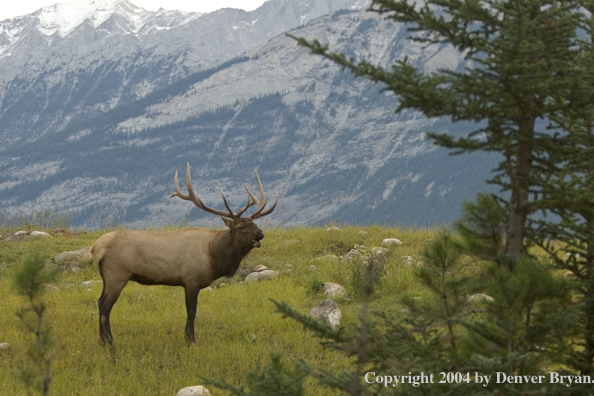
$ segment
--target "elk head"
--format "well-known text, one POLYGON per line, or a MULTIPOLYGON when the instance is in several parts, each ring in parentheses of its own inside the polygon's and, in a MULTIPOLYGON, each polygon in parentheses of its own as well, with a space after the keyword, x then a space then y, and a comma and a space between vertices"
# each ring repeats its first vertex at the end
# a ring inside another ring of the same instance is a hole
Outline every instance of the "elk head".
POLYGON ((241 241, 241 245, 245 246, 249 246, 249 250, 254 247, 260 248, 264 233, 253 221, 273 212, 278 202, 278 191, 274 204, 269 209, 264 210, 268 200, 264 196, 263 188, 258 174, 256 173, 259 188, 260 198, 256 198, 249 188, 244 184, 248 197, 246 205, 237 212, 233 212, 222 190, 222 198, 227 211, 218 210, 206 206, 194 192, 192 187, 190 175, 190 167, 188 162, 186 180, 188 194, 183 194, 179 188, 178 179, 178 172, 176 169, 175 178, 175 184, 176 192, 170 195, 170 198, 176 196, 182 199, 193 202, 199 208, 207 212, 220 216, 225 224, 229 229, 230 234, 241 241), (244 218, 240 216, 245 213, 247 209, 255 205, 257 206, 256 211, 244 218))

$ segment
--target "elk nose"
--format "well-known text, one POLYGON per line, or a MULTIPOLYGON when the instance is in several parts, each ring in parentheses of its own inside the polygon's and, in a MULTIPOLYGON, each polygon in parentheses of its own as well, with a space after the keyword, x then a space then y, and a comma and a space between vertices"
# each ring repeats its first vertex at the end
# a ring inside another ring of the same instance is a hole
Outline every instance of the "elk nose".
POLYGON ((264 234, 262 230, 258 230, 257 234, 258 238, 258 239, 262 239, 264 238, 264 234))

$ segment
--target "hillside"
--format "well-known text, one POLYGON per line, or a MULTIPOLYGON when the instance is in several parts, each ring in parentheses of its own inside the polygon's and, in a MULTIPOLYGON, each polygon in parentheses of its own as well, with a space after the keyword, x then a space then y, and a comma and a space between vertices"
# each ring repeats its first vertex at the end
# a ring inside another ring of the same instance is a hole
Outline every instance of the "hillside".
MULTIPOLYGON (((324 59, 311 56, 290 38, 282 34, 232 60, 188 76, 136 100, 46 135, 3 151, 0 166, 0 201, 4 208, 15 208, 27 212, 53 207, 71 217, 73 224, 94 227, 113 221, 135 227, 165 223, 217 221, 186 202, 166 198, 173 190, 173 174, 190 162, 196 189, 209 206, 222 207, 219 190, 224 189, 233 206, 244 204, 243 182, 253 187, 257 170, 269 196, 279 191, 279 207, 267 221, 276 225, 318 224, 330 221, 364 224, 399 224, 423 226, 450 222, 458 216, 460 203, 486 187, 484 182, 495 160, 478 156, 450 157, 445 150, 438 150, 423 137, 427 130, 467 133, 471 125, 453 125, 445 119, 427 119, 412 111, 394 115, 397 104, 392 95, 378 92, 382 88, 352 77, 324 59)), ((403 55, 428 71, 440 68, 456 69, 464 66, 460 55, 447 47, 426 47, 404 40, 405 29, 364 10, 340 10, 290 31, 292 35, 318 39, 346 54, 386 65, 403 55)))

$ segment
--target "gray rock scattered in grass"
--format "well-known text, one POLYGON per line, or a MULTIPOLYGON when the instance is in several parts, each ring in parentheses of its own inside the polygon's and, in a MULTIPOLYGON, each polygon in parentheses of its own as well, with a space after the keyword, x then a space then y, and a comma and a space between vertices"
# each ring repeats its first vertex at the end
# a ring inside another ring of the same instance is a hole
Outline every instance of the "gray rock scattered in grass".
POLYGON ((478 293, 480 294, 475 294, 469 295, 467 296, 467 300, 471 302, 482 302, 487 301, 491 302, 495 300, 494 299, 488 295, 482 294, 478 293))
POLYGON ((20 230, 22 231, 18 231, 13 234, 13 236, 23 236, 28 234, 27 231, 26 231, 20 230))
POLYGON ((68 251, 60 253, 54 258, 54 261, 57 265, 70 267, 87 265, 91 263, 93 259, 89 251, 91 247, 87 247, 74 251, 68 251))
POLYGON ((192 387, 187 387, 182 389, 178 392, 176 396, 211 396, 211 394, 207 389, 202 386, 190 386, 192 387))
POLYGON ((342 318, 341 312, 339 308, 337 303, 332 300, 328 299, 320 302, 315 305, 309 312, 309 316, 313 317, 313 318, 326 323, 330 325, 333 329, 337 329, 340 326, 342 318))
POLYGON ((399 239, 395 238, 387 238, 382 241, 381 244, 382 247, 393 247, 397 246, 402 245, 402 243, 399 239))
POLYGON ((330 232, 342 232, 343 230, 337 227, 330 227, 325 231, 330 232))
POLYGON ((368 235, 369 234, 365 231, 359 231, 359 234, 358 232, 359 237, 364 238, 366 238, 368 235))
POLYGON ((11 349, 11 345, 7 343, 0 343, 0 351, 9 351, 11 349))
POLYGON ((279 271, 271 270, 261 270, 263 271, 249 273, 245 280, 245 282, 249 282, 262 280, 266 280, 275 278, 279 276, 279 271))
POLYGON ((346 289, 342 286, 336 283, 332 282, 328 282, 324 283, 324 295, 329 297, 331 298, 335 298, 342 297, 346 295, 346 289))
POLYGON ((33 237, 47 237, 51 238, 51 236, 49 233, 41 231, 32 231, 29 235, 33 237))

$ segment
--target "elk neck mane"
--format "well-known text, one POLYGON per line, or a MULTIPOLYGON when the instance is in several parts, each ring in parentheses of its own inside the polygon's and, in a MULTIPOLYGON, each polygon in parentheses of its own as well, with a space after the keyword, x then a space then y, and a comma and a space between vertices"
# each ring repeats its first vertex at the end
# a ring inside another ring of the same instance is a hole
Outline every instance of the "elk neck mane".
POLYGON ((225 230, 216 235, 209 243, 209 249, 213 262, 213 271, 216 271, 215 275, 218 277, 229 276, 233 276, 236 272, 242 260, 253 248, 251 245, 246 246, 242 246, 230 230, 225 230))

